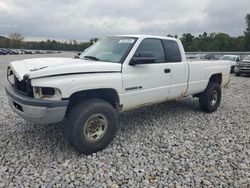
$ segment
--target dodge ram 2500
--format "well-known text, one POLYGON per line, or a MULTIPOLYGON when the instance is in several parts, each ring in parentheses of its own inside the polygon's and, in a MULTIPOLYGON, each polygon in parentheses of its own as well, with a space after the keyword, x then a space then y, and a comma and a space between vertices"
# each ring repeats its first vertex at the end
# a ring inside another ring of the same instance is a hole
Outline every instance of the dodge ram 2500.
POLYGON ((9 82, 5 88, 10 104, 14 111, 26 120, 38 124, 51 124, 63 121, 63 134, 70 144, 78 151, 82 153, 89 154, 103 149, 111 142, 115 135, 117 124, 117 112, 137 108, 143 106, 181 98, 190 95, 199 98, 199 104, 202 111, 209 112, 214 112, 219 106, 221 99, 221 87, 225 86, 229 81, 230 63, 223 61, 186 61, 184 49, 180 41, 177 39, 159 36, 133 35, 118 35, 120 36, 107 37, 100 40, 81 54, 79 59, 67 58, 51 58, 29 59, 13 62, 10 63, 7 71, 7 75, 9 82))

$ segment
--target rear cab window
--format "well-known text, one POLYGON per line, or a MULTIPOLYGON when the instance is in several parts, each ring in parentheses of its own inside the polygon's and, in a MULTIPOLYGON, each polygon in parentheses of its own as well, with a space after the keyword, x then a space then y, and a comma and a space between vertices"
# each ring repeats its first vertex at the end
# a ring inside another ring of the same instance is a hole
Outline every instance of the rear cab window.
POLYGON ((172 40, 163 39, 162 41, 165 53, 166 62, 182 62, 182 59, 179 47, 176 41, 172 40))

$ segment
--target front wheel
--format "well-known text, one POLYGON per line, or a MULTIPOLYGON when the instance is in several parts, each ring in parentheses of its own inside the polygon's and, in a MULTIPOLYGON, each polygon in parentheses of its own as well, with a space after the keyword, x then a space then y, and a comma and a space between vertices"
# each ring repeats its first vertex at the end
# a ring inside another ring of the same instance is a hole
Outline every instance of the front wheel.
POLYGON ((232 66, 230 72, 231 74, 235 73, 234 69, 235 67, 236 66, 232 66))
POLYGON ((209 113, 216 111, 220 104, 221 98, 221 88, 219 84, 217 83, 209 83, 205 91, 201 94, 200 95, 199 99, 199 103, 201 110, 202 110, 209 113))
POLYGON ((98 99, 90 99, 85 101, 84 101, 74 107, 71 111, 65 122, 64 127, 64 136, 69 142, 77 151, 81 153, 88 154, 94 153, 103 149, 112 141, 116 133, 117 115, 116 111, 113 106, 106 102, 102 100, 98 99))

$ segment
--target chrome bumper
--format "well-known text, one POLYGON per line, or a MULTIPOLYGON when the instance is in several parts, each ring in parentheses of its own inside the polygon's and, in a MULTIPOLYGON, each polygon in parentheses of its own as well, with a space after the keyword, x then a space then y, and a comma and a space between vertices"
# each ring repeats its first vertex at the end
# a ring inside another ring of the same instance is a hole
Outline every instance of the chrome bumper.
POLYGON ((70 101, 66 100, 57 101, 45 100, 37 99, 23 95, 16 91, 13 87, 8 85, 5 88, 6 93, 8 97, 9 103, 11 107, 14 111, 15 112, 24 119, 30 122, 37 124, 49 124, 56 123, 62 121, 65 115, 67 108, 68 102, 70 101))
POLYGON ((237 65, 234 69, 234 70, 237 74, 238 72, 241 73, 250 73, 250 66, 246 67, 237 67, 237 65))

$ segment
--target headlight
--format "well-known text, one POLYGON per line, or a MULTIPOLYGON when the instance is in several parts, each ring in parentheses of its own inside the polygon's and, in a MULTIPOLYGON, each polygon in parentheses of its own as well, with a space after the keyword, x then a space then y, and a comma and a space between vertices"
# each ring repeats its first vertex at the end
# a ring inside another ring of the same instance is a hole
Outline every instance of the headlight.
POLYGON ((34 97, 39 99, 50 100, 61 100, 61 94, 60 90, 56 88, 44 87, 33 87, 33 89, 34 97))

